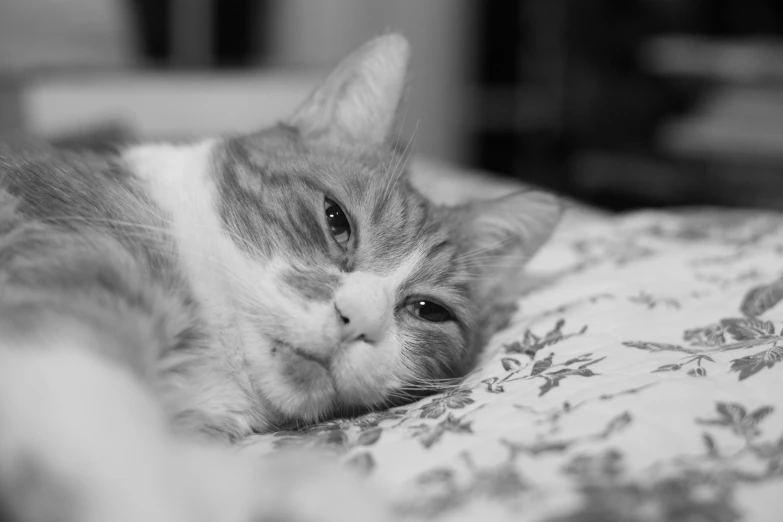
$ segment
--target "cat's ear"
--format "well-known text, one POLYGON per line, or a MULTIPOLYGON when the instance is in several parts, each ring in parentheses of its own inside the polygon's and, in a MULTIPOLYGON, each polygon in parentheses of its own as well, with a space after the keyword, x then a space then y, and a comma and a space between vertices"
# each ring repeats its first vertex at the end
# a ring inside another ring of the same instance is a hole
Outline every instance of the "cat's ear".
POLYGON ((390 143, 397 131, 397 117, 406 86, 410 50, 407 40, 399 34, 388 34, 370 41, 343 60, 327 78, 323 84, 314 91, 306 101, 286 122, 299 130, 305 139, 337 144, 352 144, 368 146, 378 146, 390 143))
POLYGON ((496 199, 469 203, 453 210, 452 230, 468 267, 476 276, 476 290, 481 294, 477 297, 496 297, 498 293, 512 293, 523 285, 517 285, 517 278, 526 263, 550 237, 560 220, 563 208, 560 199, 549 193, 531 190, 518 192, 496 199))

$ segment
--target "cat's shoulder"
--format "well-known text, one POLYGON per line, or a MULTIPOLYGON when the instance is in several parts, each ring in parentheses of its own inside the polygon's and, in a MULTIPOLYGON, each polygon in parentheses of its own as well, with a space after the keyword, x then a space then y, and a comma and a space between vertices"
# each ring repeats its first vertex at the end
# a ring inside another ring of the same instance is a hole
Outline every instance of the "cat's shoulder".
POLYGON ((114 150, 98 150, 58 147, 48 142, 32 138, 0 139, 0 177, 9 181, 21 176, 37 178, 46 177, 94 178, 104 176, 112 178, 128 173, 119 168, 119 156, 114 150))
POLYGON ((27 138, 0 140, 0 199, 4 204, 13 201, 16 208, 31 217, 41 217, 55 215, 79 215, 90 217, 108 214, 118 203, 125 202, 122 207, 128 209, 148 206, 143 191, 133 173, 126 165, 119 152, 112 151, 57 147, 46 142, 27 138))

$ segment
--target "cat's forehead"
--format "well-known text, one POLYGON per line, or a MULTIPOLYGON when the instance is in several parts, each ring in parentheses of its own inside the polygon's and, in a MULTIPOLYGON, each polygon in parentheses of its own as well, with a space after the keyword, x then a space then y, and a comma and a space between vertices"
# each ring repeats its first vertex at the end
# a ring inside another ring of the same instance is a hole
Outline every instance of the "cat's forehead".
POLYGON ((398 178, 405 166, 396 152, 380 147, 359 148, 352 146, 343 149, 334 146, 322 147, 307 144, 296 129, 281 124, 242 138, 230 141, 227 145, 232 156, 245 167, 246 181, 252 184, 262 178, 265 182, 272 178, 284 178, 291 182, 304 181, 323 190, 339 191, 348 196, 354 195, 357 200, 364 196, 371 197, 392 187, 385 182, 393 176, 398 178))
POLYGON ((311 239, 313 248, 318 248, 323 234, 323 197, 333 200, 350 216, 355 241, 360 247, 355 250, 355 263, 363 269, 378 272, 387 272, 397 269, 402 264, 431 264, 447 256, 447 232, 428 202, 403 179, 405 164, 403 156, 390 150, 322 149, 307 147, 295 129, 279 126, 256 134, 227 142, 219 169, 225 173, 222 182, 228 191, 230 205, 244 204, 245 219, 252 219, 253 213, 273 210, 294 218, 289 222, 311 239))

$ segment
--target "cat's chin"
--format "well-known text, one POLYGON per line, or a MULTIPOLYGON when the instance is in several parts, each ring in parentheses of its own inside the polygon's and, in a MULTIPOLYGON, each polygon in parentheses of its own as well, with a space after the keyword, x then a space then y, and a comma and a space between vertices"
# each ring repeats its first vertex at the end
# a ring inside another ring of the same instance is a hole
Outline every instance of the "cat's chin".
POLYGON ((277 340, 272 343, 273 364, 274 378, 267 379, 263 387, 267 399, 287 417, 309 422, 314 422, 324 418, 332 412, 337 401, 337 388, 328 361, 320 359, 316 356, 283 341, 277 340))

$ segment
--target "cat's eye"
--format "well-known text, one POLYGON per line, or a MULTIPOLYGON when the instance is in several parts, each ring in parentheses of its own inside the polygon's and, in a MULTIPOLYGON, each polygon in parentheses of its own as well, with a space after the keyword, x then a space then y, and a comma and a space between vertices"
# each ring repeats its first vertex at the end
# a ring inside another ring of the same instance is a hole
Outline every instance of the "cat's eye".
POLYGON ((331 233, 335 240, 344 249, 347 245, 351 235, 351 230, 347 215, 338 204, 326 197, 324 203, 324 207, 327 223, 331 233))
POLYGON ((406 308, 414 315, 426 321, 438 323, 449 321, 453 318, 448 309, 439 304, 423 299, 414 299, 406 304, 406 308))

